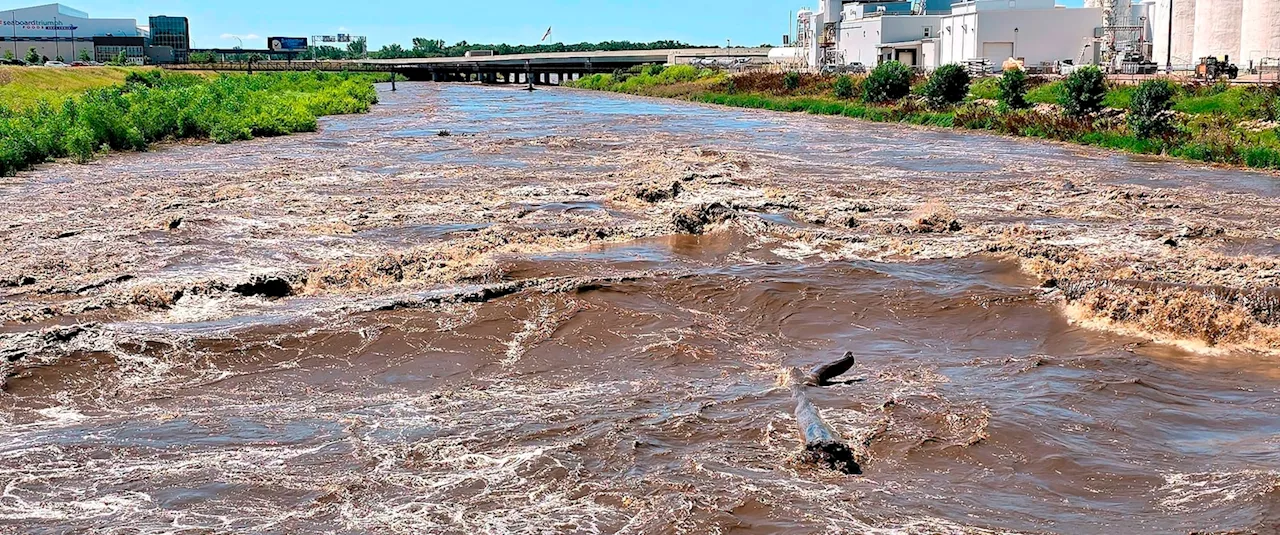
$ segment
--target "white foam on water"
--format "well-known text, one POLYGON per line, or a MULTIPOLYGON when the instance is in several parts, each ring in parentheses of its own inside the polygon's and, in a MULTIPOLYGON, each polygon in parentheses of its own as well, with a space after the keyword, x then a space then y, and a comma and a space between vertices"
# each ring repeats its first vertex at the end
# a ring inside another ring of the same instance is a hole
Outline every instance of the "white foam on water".
POLYGON ((1175 512, 1188 512, 1238 503, 1280 489, 1280 472, 1260 470, 1247 470, 1230 472, 1170 473, 1164 474, 1165 484, 1157 491, 1165 495, 1157 502, 1161 508, 1175 512))

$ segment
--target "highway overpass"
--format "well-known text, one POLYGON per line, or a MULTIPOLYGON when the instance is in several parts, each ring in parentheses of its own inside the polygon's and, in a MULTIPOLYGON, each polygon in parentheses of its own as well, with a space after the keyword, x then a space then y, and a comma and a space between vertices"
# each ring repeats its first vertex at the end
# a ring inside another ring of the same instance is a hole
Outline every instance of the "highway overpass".
POLYGON ((632 51, 568 52, 467 57, 380 59, 356 60, 352 62, 373 70, 394 71, 416 81, 479 81, 491 83, 520 83, 549 84, 596 73, 606 73, 643 64, 684 64, 711 61, 727 64, 733 61, 762 60, 768 57, 769 48, 699 48, 632 51))

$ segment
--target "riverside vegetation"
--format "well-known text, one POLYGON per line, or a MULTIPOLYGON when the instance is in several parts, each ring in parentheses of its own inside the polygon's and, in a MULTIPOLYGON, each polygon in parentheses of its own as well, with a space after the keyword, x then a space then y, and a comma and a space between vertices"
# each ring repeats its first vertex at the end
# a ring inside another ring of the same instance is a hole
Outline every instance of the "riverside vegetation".
MULTIPOLYGON (((53 158, 71 157, 82 163, 107 150, 144 150, 152 143, 168 140, 208 139, 218 143, 315 130, 319 116, 367 112, 377 101, 373 75, 317 72, 209 76, 165 73, 158 70, 135 70, 125 73, 120 84, 91 88, 59 98, 38 99, 34 104, 24 98, 0 99, 0 175, 7 176, 53 158)), ((101 81, 97 79, 83 83, 90 86, 101 81)))
POLYGON ((1112 83, 1096 68, 1084 68, 1061 80, 1028 76, 1019 70, 972 81, 960 66, 944 66, 929 76, 918 76, 901 63, 890 61, 858 76, 760 72, 733 74, 687 66, 647 66, 606 74, 598 74, 566 83, 572 87, 687 100, 728 106, 843 116, 874 121, 981 130, 1097 146, 1139 154, 1163 155, 1208 162, 1280 170, 1280 85, 1234 86, 1224 83, 1181 83, 1160 78, 1135 86, 1112 83))

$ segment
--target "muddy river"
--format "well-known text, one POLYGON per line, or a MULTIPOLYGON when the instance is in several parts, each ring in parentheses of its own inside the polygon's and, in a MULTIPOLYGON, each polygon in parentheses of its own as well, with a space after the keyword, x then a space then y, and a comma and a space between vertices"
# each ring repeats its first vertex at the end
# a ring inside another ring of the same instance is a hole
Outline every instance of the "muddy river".
POLYGON ((1275 303, 1280 247, 1280 183, 1276 177, 1025 140, 571 91, 403 83, 368 115, 325 118, 318 133, 224 145, 173 145, 147 153, 110 155, 88 165, 57 163, 0 181, 0 372, 0 533, 735 533, 987 534, 1280 533, 1280 314, 1275 303), (849 382, 812 391, 828 422, 859 448, 864 474, 853 476, 798 463, 793 404, 777 382, 780 369, 829 361, 849 350, 859 358, 849 382))

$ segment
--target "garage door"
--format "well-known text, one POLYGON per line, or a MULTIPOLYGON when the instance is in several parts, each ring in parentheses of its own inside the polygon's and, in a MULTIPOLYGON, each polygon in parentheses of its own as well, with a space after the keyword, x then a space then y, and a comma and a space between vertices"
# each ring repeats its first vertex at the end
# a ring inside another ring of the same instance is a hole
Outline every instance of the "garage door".
POLYGON ((982 57, 991 60, 993 64, 998 65, 1013 56, 1013 43, 1009 42, 984 42, 982 49, 983 53, 982 57))

